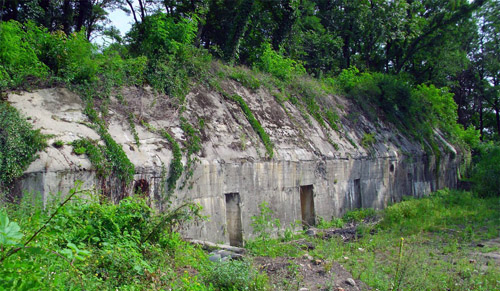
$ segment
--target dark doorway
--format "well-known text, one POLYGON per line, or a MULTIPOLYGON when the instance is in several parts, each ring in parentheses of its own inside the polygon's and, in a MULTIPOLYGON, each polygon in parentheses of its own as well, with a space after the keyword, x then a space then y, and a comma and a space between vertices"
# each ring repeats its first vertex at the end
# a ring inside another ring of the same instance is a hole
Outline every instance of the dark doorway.
POLYGON ((362 204, 361 189, 360 179, 355 179, 354 182, 354 197, 353 205, 353 209, 357 209, 362 208, 362 204))
POLYGON ((149 194, 149 183, 144 179, 140 179, 135 182, 134 189, 134 193, 141 196, 142 197, 147 197, 149 194))
POLYGON ((231 246, 243 246, 243 242, 242 227, 241 219, 240 198, 239 193, 231 193, 225 194, 226 208, 226 218, 227 230, 229 234, 229 240, 231 246))
POLYGON ((408 195, 411 196, 415 195, 413 179, 413 177, 412 173, 408 173, 408 177, 409 191, 408 195))
POLYGON ((315 225, 315 213, 314 204, 313 185, 308 185, 304 186, 300 186, 300 198, 301 206, 302 222, 303 226, 307 228, 307 227, 315 225))

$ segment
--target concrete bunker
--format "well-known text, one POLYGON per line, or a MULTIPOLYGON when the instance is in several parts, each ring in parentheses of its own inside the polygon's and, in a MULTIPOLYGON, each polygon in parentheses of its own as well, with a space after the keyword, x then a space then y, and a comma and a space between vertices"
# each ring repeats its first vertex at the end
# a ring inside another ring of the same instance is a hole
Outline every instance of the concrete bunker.
POLYGON ((226 219, 227 231, 229 235, 229 241, 231 246, 243 246, 243 235, 241 217, 240 197, 239 193, 225 193, 226 211, 226 219))
POLYGON ((314 200, 313 185, 307 185, 303 186, 300 186, 300 195, 301 213, 303 228, 307 228, 315 225, 315 217, 314 200))

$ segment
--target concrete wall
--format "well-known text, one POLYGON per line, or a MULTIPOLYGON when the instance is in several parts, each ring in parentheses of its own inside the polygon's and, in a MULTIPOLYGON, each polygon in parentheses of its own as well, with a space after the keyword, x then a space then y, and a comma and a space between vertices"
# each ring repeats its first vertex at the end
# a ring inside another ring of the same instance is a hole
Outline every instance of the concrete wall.
MULTIPOLYGON (((284 227, 302 220, 300 187, 312 185, 315 215, 328 220, 356 207, 382 209, 390 203, 400 201, 403 195, 423 196, 439 188, 456 186, 458 165, 461 159, 453 147, 440 137, 441 154, 439 160, 424 151, 422 146, 401 133, 393 126, 379 121, 373 122, 359 115, 354 123, 347 117, 358 109, 347 100, 332 96, 325 96, 332 102, 338 102, 340 122, 338 131, 320 126, 313 118, 305 119, 302 112, 290 103, 278 104, 267 91, 249 92, 244 88, 229 83, 246 101, 273 141, 275 156, 271 159, 265 156, 264 146, 238 106, 203 88, 189 94, 186 99, 187 108, 183 115, 194 125, 202 118, 206 125, 201 131, 203 149, 197 158, 192 176, 182 176, 175 193, 174 205, 190 200, 202 205, 209 220, 188 226, 183 232, 186 237, 229 243, 226 202, 225 194, 238 193, 242 236, 246 239, 252 236, 251 217, 259 214, 259 205, 266 201, 284 227), (369 149, 362 146, 363 135, 373 133, 375 142, 369 149)), ((61 148, 48 147, 30 167, 16 185, 15 192, 21 196, 23 191, 40 192, 46 201, 56 193, 67 194, 77 180, 83 181, 82 189, 96 189, 116 202, 138 189, 145 190, 152 204, 159 210, 165 209, 161 199, 165 194, 165 179, 173 156, 168 144, 163 137, 137 124, 136 128, 141 145, 136 145, 128 123, 128 113, 133 112, 157 128, 166 128, 181 145, 186 139, 180 127, 178 113, 169 109, 168 99, 148 92, 144 89, 131 88, 121 93, 131 107, 124 108, 123 103, 112 99, 107 122, 109 131, 115 141, 120 144, 136 169, 133 183, 125 185, 113 177, 97 179, 92 166, 85 155, 75 155, 68 144, 61 148)), ((99 139, 99 135, 90 127, 85 126, 88 121, 82 111, 84 107, 78 96, 64 89, 55 88, 9 96, 9 100, 18 110, 31 117, 30 122, 44 133, 54 136, 48 143, 58 140, 69 142, 81 138, 99 139)))

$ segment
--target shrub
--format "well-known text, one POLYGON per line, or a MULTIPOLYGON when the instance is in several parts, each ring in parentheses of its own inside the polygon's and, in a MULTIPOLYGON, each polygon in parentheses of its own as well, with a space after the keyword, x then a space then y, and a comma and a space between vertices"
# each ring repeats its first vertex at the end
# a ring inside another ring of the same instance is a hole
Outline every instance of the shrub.
POLYGON ((246 261, 231 260, 229 261, 214 263, 211 268, 203 276, 205 284, 213 286, 218 290, 226 290, 230 291, 235 290, 265 290, 266 288, 267 278, 261 275, 253 269, 250 262, 246 261))
POLYGON ((326 221, 323 217, 319 217, 318 220, 318 222, 316 226, 319 229, 337 228, 341 228, 343 227, 345 223, 344 220, 336 217, 332 217, 331 221, 326 221))
POLYGON ((343 216, 343 220, 346 222, 360 222, 366 219, 368 219, 373 218, 377 216, 377 213, 374 209, 370 208, 360 208, 362 209, 358 209, 350 211, 349 211, 343 216))
POLYGON ((30 124, 19 113, 16 109, 5 102, 0 102, 0 187, 8 187, 16 178, 21 176, 28 167, 37 157, 36 153, 46 147, 45 137, 38 130, 34 130, 30 124))
POLYGON ((471 179, 474 183, 473 188, 478 195, 482 197, 489 197, 500 196, 500 148, 499 144, 487 143, 479 146, 479 154, 476 158, 477 161, 474 166, 471 179))
POLYGON ((72 83, 80 83, 94 81, 96 80, 97 64, 94 60, 95 47, 87 40, 84 31, 67 35, 61 31, 57 31, 50 33, 44 28, 39 28, 33 24, 27 25, 27 32, 29 39, 30 45, 35 48, 39 60, 45 64, 61 81, 72 83))
POLYGON ((176 19, 164 13, 157 13, 148 16, 140 23, 133 26, 127 36, 131 43, 131 49, 133 53, 140 55, 145 55, 151 58, 164 54, 176 54, 185 48, 186 45, 191 45, 196 35, 198 28, 197 18, 193 18, 189 19, 185 18, 176 19))
MULTIPOLYGON (((28 77, 42 78, 46 78, 48 74, 48 67, 40 61, 37 55, 38 51, 30 42, 29 34, 24 30, 22 25, 15 21, 9 21, 7 22, 0 22, 0 90, 7 88, 14 88, 23 84, 28 77)), ((30 22, 27 26, 34 27, 30 22)))
POLYGON ((365 133, 362 138, 361 143, 364 148, 367 149, 372 146, 375 142, 375 134, 373 133, 365 133))
POLYGON ((260 49, 261 52, 257 59, 253 64, 256 68, 264 72, 269 73, 275 77, 286 81, 290 80, 294 75, 301 75, 305 74, 305 69, 301 64, 296 62, 296 61, 283 56, 282 54, 277 52, 272 49, 270 43, 264 43, 260 49))

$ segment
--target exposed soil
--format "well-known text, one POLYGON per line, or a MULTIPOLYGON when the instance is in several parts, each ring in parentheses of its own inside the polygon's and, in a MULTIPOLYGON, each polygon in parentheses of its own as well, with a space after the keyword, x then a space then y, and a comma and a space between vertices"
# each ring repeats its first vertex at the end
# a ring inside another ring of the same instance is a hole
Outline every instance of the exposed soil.
POLYGON ((306 255, 301 258, 287 258, 279 257, 275 258, 265 257, 258 257, 254 259, 254 263, 259 267, 262 272, 266 272, 270 280, 271 285, 277 290, 347 290, 371 290, 368 286, 359 280, 353 280, 351 274, 345 270, 343 266, 335 262, 327 262, 310 258, 306 255))
POLYGON ((476 246, 481 250, 478 252, 472 252, 471 263, 475 263, 480 264, 480 268, 484 270, 488 269, 488 268, 492 263, 500 267, 500 238, 497 238, 490 240, 479 243, 476 246))

